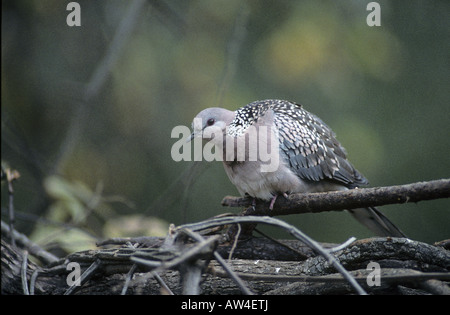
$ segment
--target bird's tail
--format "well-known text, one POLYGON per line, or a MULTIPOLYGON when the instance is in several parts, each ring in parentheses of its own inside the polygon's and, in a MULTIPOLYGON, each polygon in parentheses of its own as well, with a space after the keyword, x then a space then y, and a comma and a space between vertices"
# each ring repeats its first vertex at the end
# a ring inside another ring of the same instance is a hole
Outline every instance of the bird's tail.
POLYGON ((405 237, 407 236, 398 228, 380 211, 374 207, 370 207, 368 208, 364 208, 349 210, 349 211, 355 219, 368 228, 377 235, 380 236, 405 237))

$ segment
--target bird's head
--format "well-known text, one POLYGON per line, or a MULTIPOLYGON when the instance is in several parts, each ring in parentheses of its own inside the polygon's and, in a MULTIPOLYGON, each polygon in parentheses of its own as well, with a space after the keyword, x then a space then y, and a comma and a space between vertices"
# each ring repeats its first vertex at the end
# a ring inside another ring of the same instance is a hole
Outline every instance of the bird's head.
POLYGON ((189 141, 197 137, 205 139, 212 139, 219 134, 223 134, 226 128, 234 118, 235 114, 234 112, 221 108, 215 107, 213 108, 208 108, 200 112, 194 119, 192 123, 192 128, 193 132, 188 140, 189 141))

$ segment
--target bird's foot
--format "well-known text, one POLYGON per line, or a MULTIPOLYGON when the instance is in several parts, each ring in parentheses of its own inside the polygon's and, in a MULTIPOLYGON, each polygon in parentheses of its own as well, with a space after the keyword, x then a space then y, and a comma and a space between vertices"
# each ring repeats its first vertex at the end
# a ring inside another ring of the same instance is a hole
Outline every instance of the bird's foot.
POLYGON ((269 207, 269 210, 273 210, 274 204, 278 196, 279 195, 274 195, 272 199, 271 200, 269 207))
MULTIPOLYGON (((269 207, 269 210, 273 210, 274 205, 276 200, 278 196, 278 193, 276 196, 275 194, 271 200, 269 207)), ((283 192, 282 194, 287 200, 288 198, 288 194, 285 192, 283 192)))

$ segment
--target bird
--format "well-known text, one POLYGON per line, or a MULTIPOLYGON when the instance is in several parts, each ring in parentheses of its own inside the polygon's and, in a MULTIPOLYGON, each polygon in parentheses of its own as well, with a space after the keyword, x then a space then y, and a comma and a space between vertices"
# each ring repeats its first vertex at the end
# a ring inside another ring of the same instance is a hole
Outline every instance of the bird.
MULTIPOLYGON (((284 100, 269 99, 252 102, 234 111, 218 107, 207 108, 198 113, 192 123, 193 131, 188 140, 198 137, 211 142, 222 154, 222 161, 226 173, 241 195, 270 202, 269 209, 273 209, 277 197, 281 195, 286 197, 290 194, 346 190, 368 185, 368 180, 347 160, 347 152, 337 139, 335 134, 320 118, 304 109, 302 105, 284 100), (269 160, 262 160, 256 151, 263 145, 266 144, 277 166, 269 171, 263 171, 263 166, 269 167, 269 160), (264 140, 254 146, 250 146, 249 139, 264 140), (239 154, 239 141, 245 145, 239 154)), ((354 218, 379 236, 405 237, 404 233, 398 228, 380 211, 374 207, 348 210, 354 218)))

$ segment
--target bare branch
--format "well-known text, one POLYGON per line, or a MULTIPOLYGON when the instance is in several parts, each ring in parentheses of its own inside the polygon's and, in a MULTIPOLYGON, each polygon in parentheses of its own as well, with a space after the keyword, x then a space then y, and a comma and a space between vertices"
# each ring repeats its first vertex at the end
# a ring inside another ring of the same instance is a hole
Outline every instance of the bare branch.
MULTIPOLYGON (((251 295, 253 294, 247 287, 244 283, 235 273, 228 265, 222 257, 217 251, 214 251, 214 257, 228 275, 239 287, 243 293, 247 295, 251 295)), ((198 233, 192 231, 188 229, 183 229, 183 231, 189 235, 191 237, 197 240, 198 241, 204 241, 204 238, 198 233)), ((230 256, 232 251, 231 249, 230 254, 230 256)), ((237 238, 236 240, 235 244, 237 242, 237 238)))
POLYGON ((14 235, 14 239, 16 240, 19 245, 27 249, 30 254, 40 259, 45 263, 50 263, 58 261, 58 258, 52 254, 46 251, 37 244, 28 239, 24 234, 17 232, 14 228, 12 234, 10 228, 5 222, 1 221, 1 231, 8 234, 14 235))
MULTIPOLYGON (((448 294, 450 252, 444 248, 402 238, 371 238, 356 241, 343 249, 333 254, 355 279, 368 291, 373 294, 448 294), (367 264, 372 261, 377 262, 381 265, 381 287, 366 287, 367 264)), ((84 270, 100 259, 101 264, 95 271, 95 276, 84 282, 75 294, 121 294, 131 267, 135 264, 130 257, 151 255, 157 260, 167 257, 176 257, 162 249, 160 255, 157 248, 127 247, 108 249, 90 250, 73 254, 61 259, 55 267, 38 267, 28 258, 26 271, 23 267, 23 253, 16 247, 12 247, 2 239, 2 294, 23 294, 23 289, 21 273, 25 270, 30 283, 30 294, 63 294, 68 289, 66 279, 69 272, 65 269, 68 262, 78 262, 84 270)), ((260 294, 353 294, 354 290, 343 277, 338 274, 332 264, 321 256, 308 255, 308 259, 299 261, 265 260, 265 252, 261 260, 257 257, 246 259, 234 259, 225 263, 252 293, 260 294)), ((212 259, 200 285, 201 294, 242 294, 242 289, 230 278, 231 274, 223 269, 223 265, 217 260, 212 259)), ((162 286, 152 272, 139 266, 135 271, 135 279, 130 281, 127 294, 161 294, 162 286)), ((180 294, 184 291, 179 271, 164 269, 157 275, 174 294, 180 294)), ((257 244, 265 238, 255 238, 252 247, 265 247, 264 243, 257 244)), ((249 242, 239 241, 238 247, 249 246, 249 242)), ((331 244, 320 244, 330 248, 336 247, 331 244)), ((295 244, 289 243, 292 247, 297 248, 295 244)), ((155 240, 156 245, 162 242, 155 240)))
MULTIPOLYGON (((319 193, 297 194, 290 195, 287 199, 283 197, 277 198, 273 210, 269 210, 269 203, 257 200, 255 206, 247 209, 247 214, 256 215, 268 215, 272 216, 305 213, 315 213, 327 211, 339 211, 347 209, 351 209, 371 207, 393 204, 416 202, 450 197, 450 179, 442 179, 426 182, 420 182, 411 184, 394 186, 357 189, 319 193)), ((227 196, 222 201, 222 206, 237 207, 247 207, 252 205, 253 199, 227 196)))
POLYGON ((284 229, 290 233, 290 234, 309 246, 321 255, 340 273, 359 294, 367 294, 357 282, 353 278, 341 264, 337 261, 335 257, 330 254, 328 250, 324 249, 320 244, 293 226, 286 223, 280 220, 268 217, 242 216, 238 217, 229 217, 217 218, 202 222, 184 225, 182 225, 176 229, 189 228, 193 230, 199 230, 215 226, 240 223, 261 223, 279 227, 284 229))

